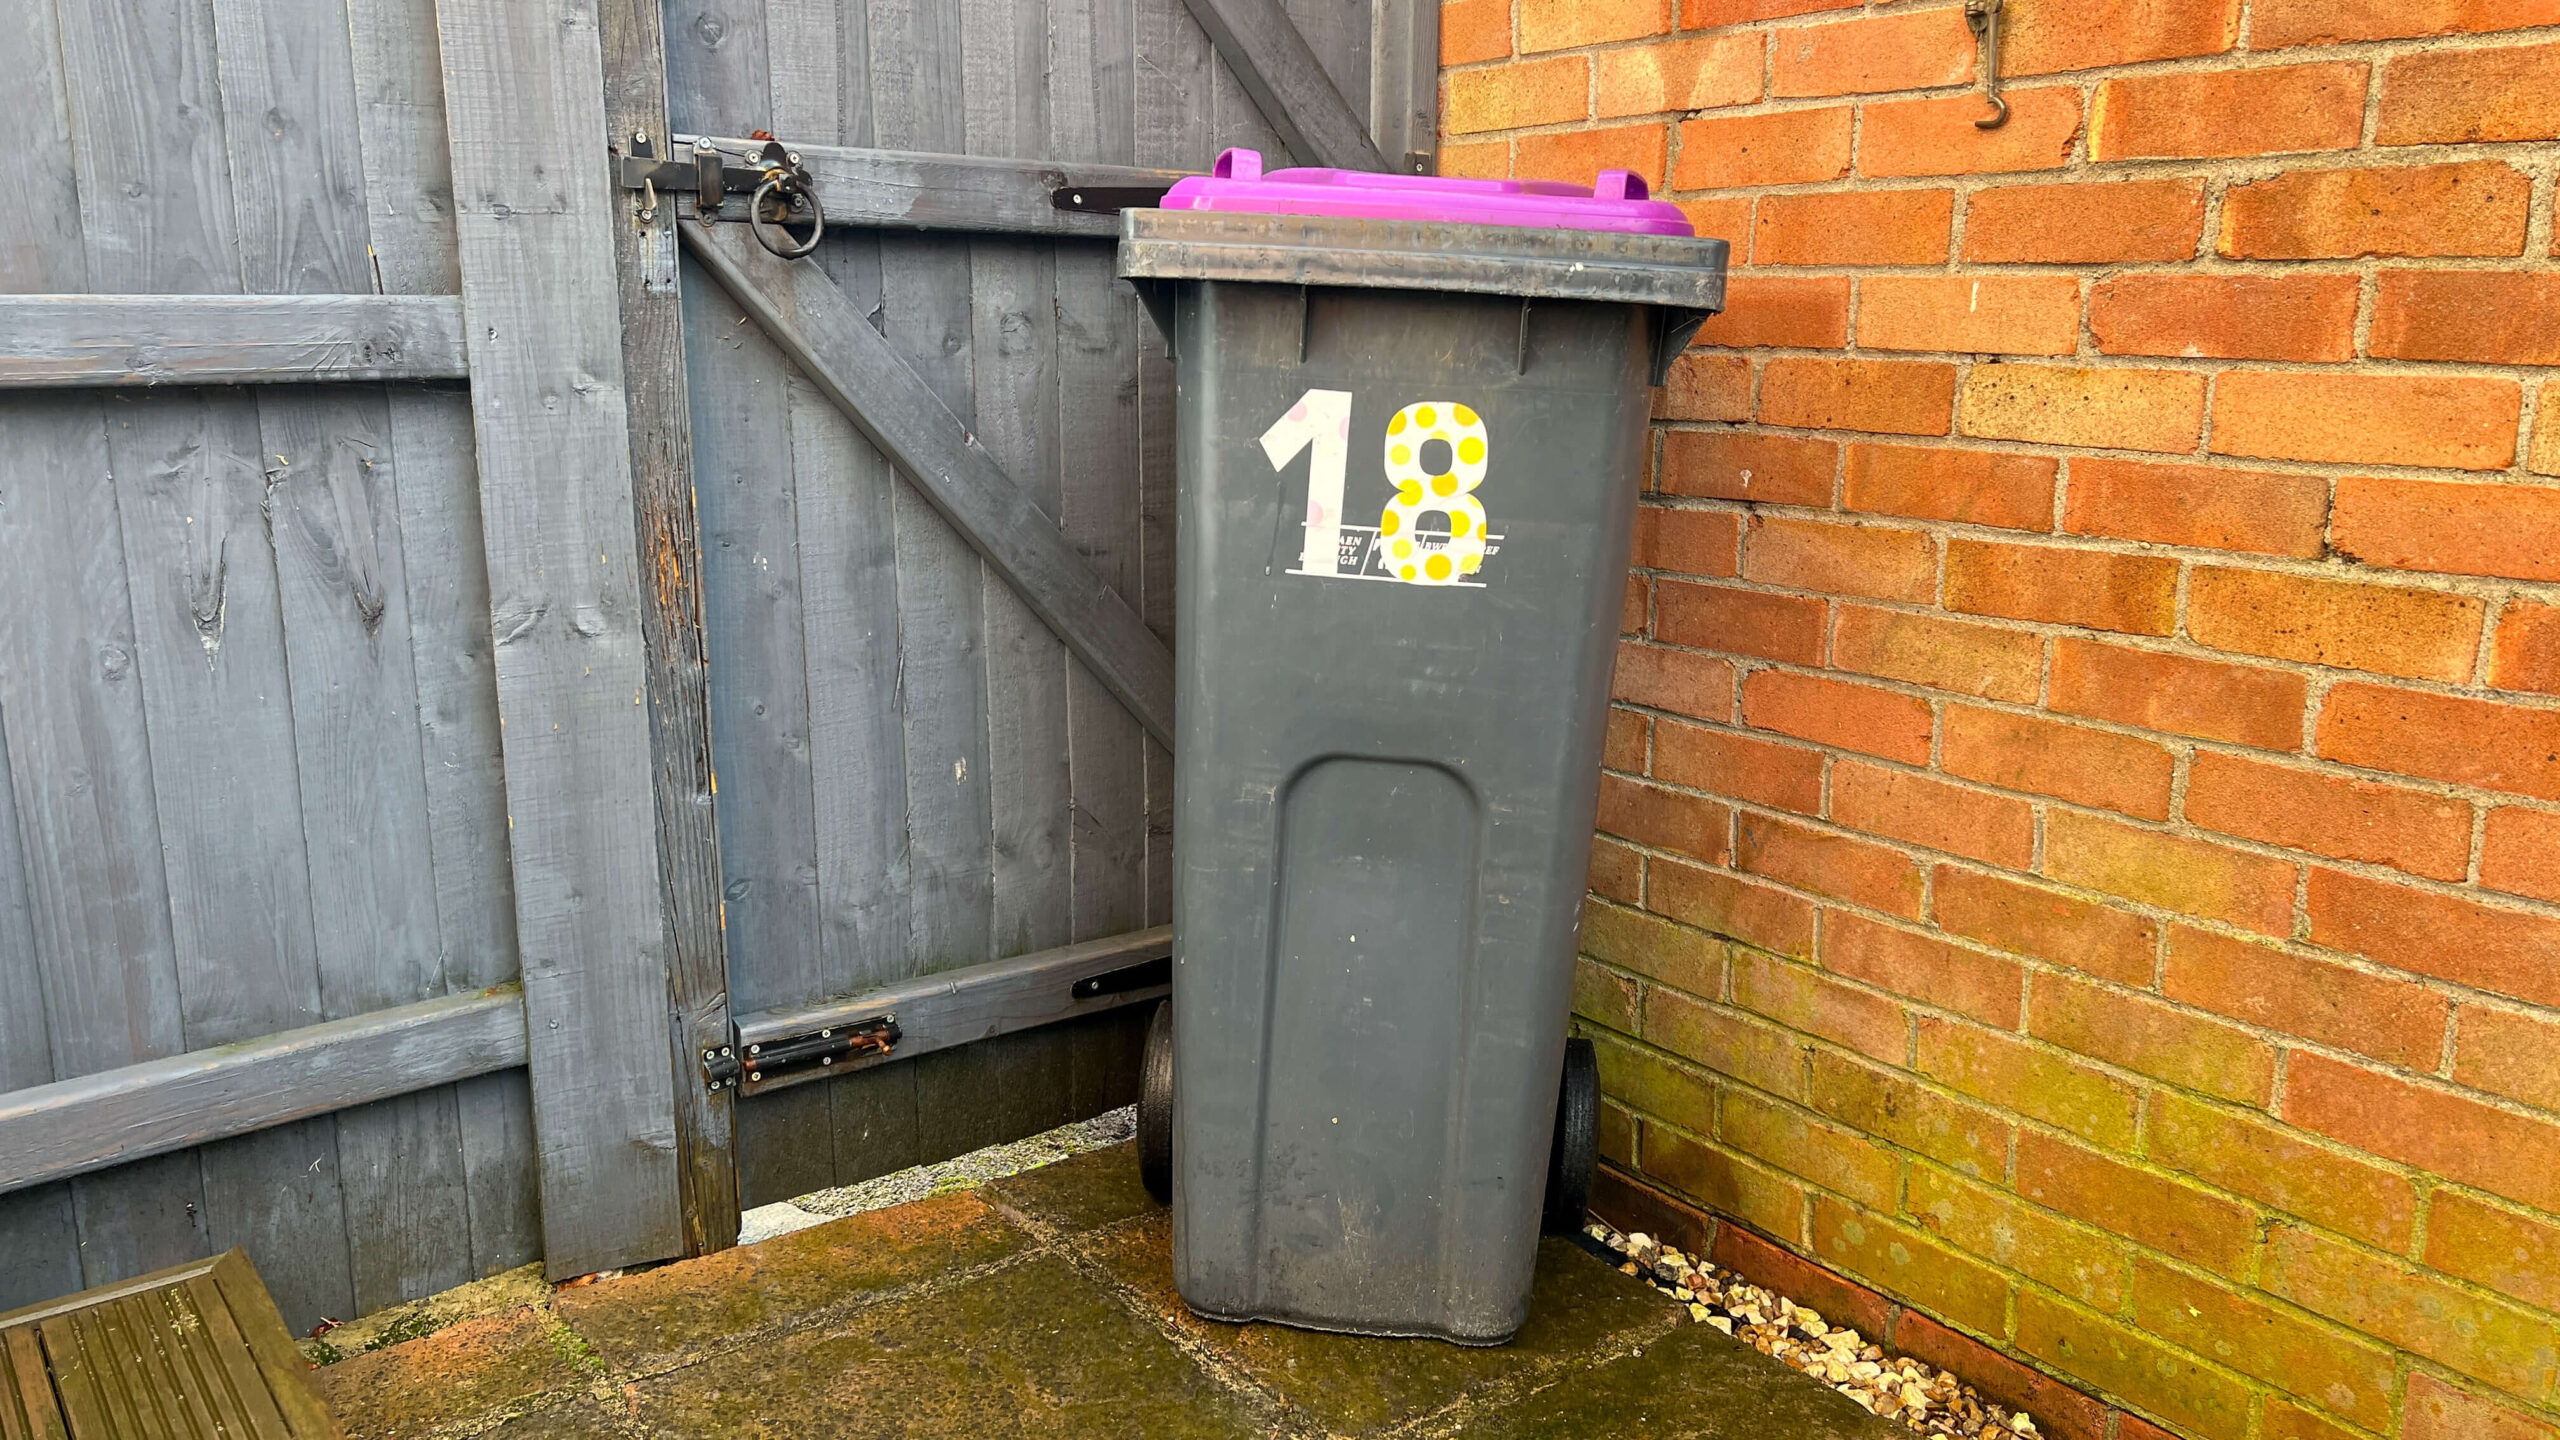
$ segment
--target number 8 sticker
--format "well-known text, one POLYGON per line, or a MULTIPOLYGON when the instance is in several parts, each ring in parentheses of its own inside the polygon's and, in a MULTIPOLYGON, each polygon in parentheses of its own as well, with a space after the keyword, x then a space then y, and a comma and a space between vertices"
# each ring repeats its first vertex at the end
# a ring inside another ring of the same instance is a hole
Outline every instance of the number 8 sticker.
POLYGON ((1400 410, 1388 421, 1384 442, 1384 469, 1397 492, 1382 511, 1378 532, 1391 571, 1404 582, 1435 585, 1456 584, 1479 569, 1486 551, 1486 512, 1473 492, 1485 477, 1489 450, 1485 428, 1474 410, 1449 402, 1416 402, 1400 410), (1417 521, 1432 511, 1446 515, 1447 535, 1424 534, 1417 521), (1436 472, 1425 462, 1425 447, 1436 440, 1447 451, 1446 468, 1436 472))

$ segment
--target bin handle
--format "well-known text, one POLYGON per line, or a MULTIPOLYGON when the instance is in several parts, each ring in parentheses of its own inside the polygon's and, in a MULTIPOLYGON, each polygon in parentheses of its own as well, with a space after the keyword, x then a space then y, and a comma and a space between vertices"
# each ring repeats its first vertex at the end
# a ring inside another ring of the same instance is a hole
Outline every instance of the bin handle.
POLYGON ((1215 162, 1212 173, 1216 178, 1249 181, 1259 180, 1263 173, 1262 155, 1257 151, 1240 147, 1232 147, 1223 151, 1215 162))
POLYGON ((1625 170, 1608 170, 1599 173, 1594 191, 1595 198, 1607 200, 1646 200, 1649 195, 1649 187, 1641 175, 1625 170))

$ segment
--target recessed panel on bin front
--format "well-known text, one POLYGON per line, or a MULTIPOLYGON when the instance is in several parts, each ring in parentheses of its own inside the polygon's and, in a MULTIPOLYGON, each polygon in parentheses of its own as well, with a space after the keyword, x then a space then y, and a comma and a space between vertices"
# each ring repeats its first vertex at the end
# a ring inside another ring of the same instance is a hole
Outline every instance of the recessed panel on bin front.
POLYGON ((1514 299, 1197 281, 1179 287, 1180 451, 1176 934, 1176 1272, 1185 1301, 1209 1315, 1484 1342, 1506 1338, 1522 1322, 1534 1258, 1611 673, 1649 407, 1647 311, 1626 304, 1514 299))

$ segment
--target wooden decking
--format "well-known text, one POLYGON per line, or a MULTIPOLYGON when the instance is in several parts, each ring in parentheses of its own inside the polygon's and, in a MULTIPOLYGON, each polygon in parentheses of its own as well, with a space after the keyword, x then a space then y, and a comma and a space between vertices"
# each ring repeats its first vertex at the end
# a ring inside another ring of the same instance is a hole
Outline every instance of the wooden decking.
POLYGON ((241 1250, 0 1315, 0 1440, 197 1440, 337 1439, 340 1433, 303 1377, 307 1367, 260 1279, 241 1250))

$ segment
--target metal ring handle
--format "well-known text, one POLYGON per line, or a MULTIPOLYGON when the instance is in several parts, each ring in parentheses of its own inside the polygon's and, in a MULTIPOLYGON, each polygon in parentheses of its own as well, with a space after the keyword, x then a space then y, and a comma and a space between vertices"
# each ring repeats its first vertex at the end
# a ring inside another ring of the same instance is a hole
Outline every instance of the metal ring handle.
POLYGON ((802 258, 814 252, 823 237, 824 216, 816 195, 778 173, 769 175, 751 196, 747 217, 751 231, 762 246, 777 257, 788 259, 802 258), (811 229, 805 240, 794 240, 786 229, 793 196, 805 199, 811 208, 811 229), (767 197, 777 198, 781 204, 783 218, 768 222, 761 212, 767 197), (777 233, 788 244, 778 244, 774 237, 777 233))

